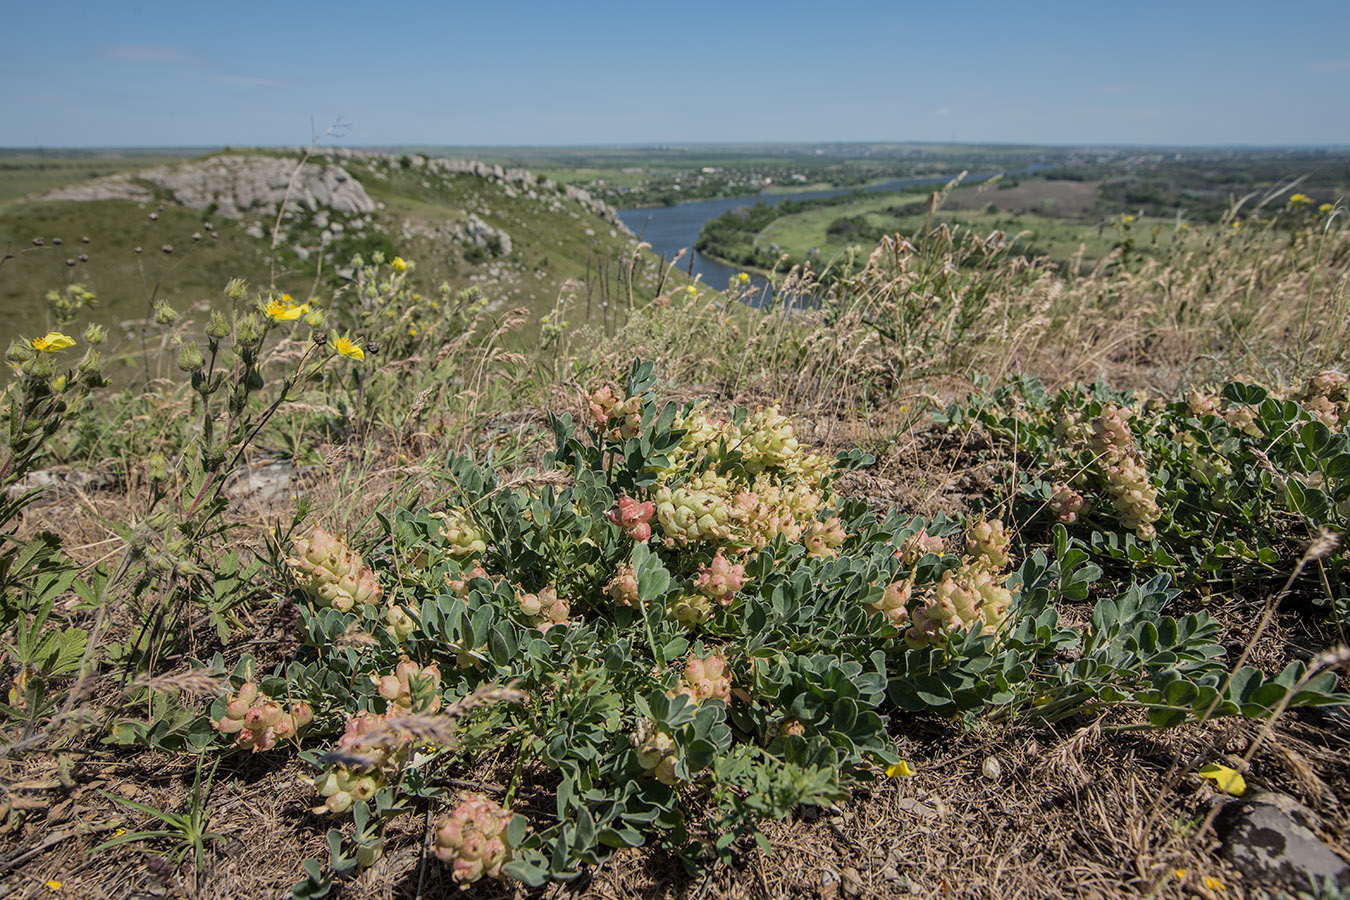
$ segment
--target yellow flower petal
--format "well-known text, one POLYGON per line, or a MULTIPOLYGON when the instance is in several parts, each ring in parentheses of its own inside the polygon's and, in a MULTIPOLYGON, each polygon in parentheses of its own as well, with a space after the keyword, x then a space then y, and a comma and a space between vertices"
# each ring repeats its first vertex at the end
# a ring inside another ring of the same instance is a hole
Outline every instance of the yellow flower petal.
POLYGON ((407 262, 400 256, 395 256, 391 262, 391 267, 396 271, 401 273, 407 270, 408 266, 407 262))
POLYGON ((1204 883, 1205 887, 1212 891, 1226 892, 1227 888, 1222 882, 1217 879, 1207 875, 1204 879, 1204 883))
POLYGON ((1217 764, 1208 764, 1200 768, 1198 774, 1202 777, 1212 781, 1220 790, 1233 796, 1242 796, 1246 789, 1245 781, 1240 773, 1229 767, 1217 764))
POLYGON ((364 351, 354 342, 349 338, 344 336, 336 339, 334 343, 334 349, 341 355, 358 360, 364 360, 364 351))
POLYGON ((309 304, 291 305, 290 295, 283 295, 282 301, 274 299, 268 302, 263 311, 272 321, 295 321, 308 313, 310 309, 309 304))
POLYGON ((915 774, 914 770, 907 761, 902 760, 887 767, 886 772, 887 776, 893 778, 905 778, 913 776, 915 774))
POLYGON ((39 352, 48 353, 74 346, 74 339, 62 333, 53 331, 42 337, 32 339, 30 343, 31 347, 39 352))
POLYGON ((60 890, 62 886, 62 882, 55 880, 49 880, 44 883, 47 888, 53 892, 56 892, 60 890))

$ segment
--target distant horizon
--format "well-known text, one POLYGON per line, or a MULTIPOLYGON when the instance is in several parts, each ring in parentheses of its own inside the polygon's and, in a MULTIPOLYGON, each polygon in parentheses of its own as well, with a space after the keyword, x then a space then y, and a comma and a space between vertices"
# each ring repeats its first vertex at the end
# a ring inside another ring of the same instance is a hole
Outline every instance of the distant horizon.
MULTIPOLYGON (((773 147, 784 148, 829 146, 924 146, 943 147, 1112 150, 1276 150, 1350 151, 1350 142, 1314 144, 1189 144, 1183 143, 1161 144, 1134 143, 962 141, 920 140, 798 140, 790 141, 709 139, 702 141, 611 141, 589 143, 441 144, 422 142, 385 142, 365 144, 346 144, 322 141, 314 146, 316 151, 339 149, 361 152, 392 151, 419 152, 425 150, 588 150, 601 149, 646 150, 712 147, 773 147)), ((47 152, 149 151, 295 150, 309 147, 303 143, 250 144, 237 143, 217 144, 37 145, 0 145, 0 153, 17 154, 30 151, 47 152)))
POLYGON ((345 125, 338 146, 521 147, 640 146, 739 143, 870 143, 879 132, 909 136, 880 143, 1142 148, 1339 147, 1350 143, 1350 51, 1337 39, 1350 32, 1350 5, 1341 0, 1307 0, 1277 12, 1258 0, 1186 3, 1140 0, 1127 8, 1051 0, 1029 9, 981 0, 942 5, 863 1, 832 9, 795 0, 727 4, 693 0, 676 8, 598 0, 575 6, 506 0, 494 5, 418 0, 374 10, 350 0, 283 4, 238 0, 226 9, 143 0, 131 5, 76 0, 56 13, 39 3, 8 9, 0 49, 0 146, 30 148, 287 147, 301 145, 336 121, 345 125))

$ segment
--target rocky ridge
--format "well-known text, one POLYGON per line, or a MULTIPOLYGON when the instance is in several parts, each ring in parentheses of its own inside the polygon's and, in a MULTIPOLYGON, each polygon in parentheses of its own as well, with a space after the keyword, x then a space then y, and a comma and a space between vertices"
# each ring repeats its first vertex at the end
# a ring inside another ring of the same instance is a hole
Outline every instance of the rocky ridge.
POLYGON ((494 256, 509 256, 517 246, 510 233, 469 210, 464 217, 435 223, 403 221, 401 226, 379 222, 375 215, 385 206, 372 198, 353 169, 369 180, 388 180, 392 171, 407 169, 429 190, 451 177, 472 176, 499 187, 508 198, 524 197, 579 219, 590 214, 610 225, 612 234, 632 235, 611 207, 580 189, 540 177, 522 169, 509 169, 479 161, 395 155, 329 148, 311 153, 308 161, 296 168, 303 149, 282 150, 281 155, 225 153, 198 160, 152 167, 144 170, 100 178, 50 191, 34 199, 42 201, 73 201, 126 200, 143 203, 169 200, 211 216, 239 222, 242 229, 255 240, 269 237, 281 210, 281 230, 277 233, 278 244, 288 245, 300 262, 350 232, 398 230, 404 238, 418 236, 487 250, 494 256))

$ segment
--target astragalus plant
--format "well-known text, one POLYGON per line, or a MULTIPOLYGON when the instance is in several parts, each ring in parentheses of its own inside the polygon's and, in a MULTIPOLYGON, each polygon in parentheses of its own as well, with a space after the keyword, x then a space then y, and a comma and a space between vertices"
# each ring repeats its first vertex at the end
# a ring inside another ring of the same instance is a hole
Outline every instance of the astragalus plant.
MULTIPOLYGON (((1057 719, 1116 708, 1143 711, 1159 727, 1216 715, 1264 715, 1278 703, 1342 703, 1325 678, 1310 679, 1290 697, 1300 669, 1270 680, 1251 670, 1228 684, 1215 624, 1203 615, 1167 616, 1174 590, 1165 576, 1110 592, 1082 631, 1058 623, 1057 604, 1087 597, 1101 571, 1065 532, 1043 549, 1022 544, 1003 520, 882 518, 834 492, 835 475, 870 462, 861 452, 826 458, 807 449, 791 419, 771 408, 714 413, 707 405, 661 403, 651 364, 638 362, 622 385, 594 393, 584 422, 552 416, 555 443, 541 470, 507 479, 489 463, 452 455, 453 495, 431 509, 415 503, 378 517, 382 534, 359 560, 334 550, 350 572, 370 566, 384 599, 340 607, 312 588, 311 562, 292 566, 303 647, 292 661, 258 681, 262 693, 313 708, 306 749, 318 814, 333 817, 328 868, 309 860, 298 894, 318 897, 333 875, 352 874, 382 853, 388 821, 423 807, 436 811, 433 848, 459 882, 499 875, 533 884, 574 878, 621 847, 661 843, 694 868, 728 861, 739 840, 759 835, 758 822, 845 797, 850 786, 898 763, 887 724, 911 711, 1057 719), (405 610, 411 629, 390 620, 390 607, 405 610), (462 789, 497 779, 501 790, 462 789)), ((315 535, 296 541, 296 562, 338 538, 315 535)))

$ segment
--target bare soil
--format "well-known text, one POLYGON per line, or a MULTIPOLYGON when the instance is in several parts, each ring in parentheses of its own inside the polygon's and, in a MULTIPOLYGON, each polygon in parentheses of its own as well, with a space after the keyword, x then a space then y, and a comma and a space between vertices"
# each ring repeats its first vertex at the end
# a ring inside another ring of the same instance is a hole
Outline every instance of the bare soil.
POLYGON ((944 209, 952 210, 980 209, 992 203, 1003 213, 1041 213, 1067 218, 1079 218, 1091 212, 1098 198, 1099 182, 1084 182, 1036 179, 1022 182, 1013 187, 1001 188, 997 185, 988 190, 980 191, 979 186, 961 187, 953 191, 943 204, 944 209))

